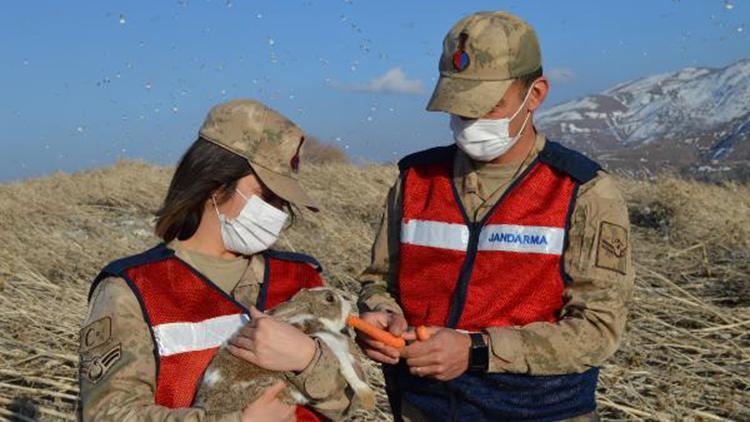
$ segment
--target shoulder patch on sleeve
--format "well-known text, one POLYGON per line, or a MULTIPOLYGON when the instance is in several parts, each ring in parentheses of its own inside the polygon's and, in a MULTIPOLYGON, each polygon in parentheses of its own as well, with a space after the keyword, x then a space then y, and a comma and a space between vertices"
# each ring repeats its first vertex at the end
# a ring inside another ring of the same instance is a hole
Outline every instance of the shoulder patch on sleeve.
POLYGON ((108 316, 99 319, 89 324, 80 330, 80 336, 81 352, 87 352, 104 344, 111 339, 111 318, 108 316))
POLYGON ((81 375, 94 385, 106 376, 109 371, 122 357, 122 348, 120 342, 112 347, 107 349, 101 354, 88 358, 81 359, 81 375))
POLYGON ((612 270, 622 274, 626 274, 627 266, 628 232, 624 227, 610 222, 602 221, 599 228, 599 237, 596 254, 596 261, 595 265, 600 268, 612 270))

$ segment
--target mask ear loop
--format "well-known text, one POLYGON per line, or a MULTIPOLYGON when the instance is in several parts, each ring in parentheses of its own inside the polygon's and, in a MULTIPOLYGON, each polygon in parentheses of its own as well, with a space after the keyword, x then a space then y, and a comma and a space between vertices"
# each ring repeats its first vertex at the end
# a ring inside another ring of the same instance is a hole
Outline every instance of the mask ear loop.
POLYGON ((533 82, 532 84, 527 91, 527 92, 521 105, 519 108, 510 118, 511 121, 514 120, 524 107, 529 98, 534 85, 533 82))
MULTIPOLYGON (((215 195, 212 195, 211 198, 212 201, 218 218, 221 223, 221 215, 218 209, 218 206, 215 199, 215 195)), ((238 189, 235 189, 238 194, 244 199, 248 202, 248 198, 238 189)))
POLYGON ((246 197, 239 189, 235 189, 235 190, 241 197, 247 201, 250 199, 246 197))
POLYGON ((519 131, 515 136, 513 139, 513 143, 515 143, 520 137, 524 132, 528 122, 531 115, 530 111, 526 116, 522 125, 522 126, 519 131))
MULTIPOLYGON (((527 111, 527 114, 521 127, 519 131, 515 136, 513 140, 514 144, 518 140, 525 130, 529 119, 531 115, 531 111, 527 111)), ((529 88, 520 108, 519 108, 510 119, 511 122, 520 112, 524 107, 530 96, 532 90, 534 86, 533 82, 529 88)))
MULTIPOLYGON (((222 222, 222 218, 218 208, 218 206, 215 199, 215 195, 212 195, 211 197, 219 222, 222 222)), ((246 203, 249 199, 238 189, 234 189, 242 198, 246 200, 246 203)), ((226 217, 225 216, 225 221, 227 221, 226 217)), ((231 224, 231 220, 229 223, 231 224)))
POLYGON ((219 221, 220 222, 222 221, 220 211, 219 213, 218 206, 215 199, 215 195, 212 195, 211 198, 212 203, 213 203, 216 214, 219 221))

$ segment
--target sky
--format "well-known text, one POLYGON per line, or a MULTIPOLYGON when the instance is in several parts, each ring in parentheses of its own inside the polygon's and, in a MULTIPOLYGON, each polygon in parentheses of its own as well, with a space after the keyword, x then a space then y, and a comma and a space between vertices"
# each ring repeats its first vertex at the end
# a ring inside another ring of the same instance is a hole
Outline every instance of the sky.
POLYGON ((0 182, 109 165, 119 159, 139 159, 173 165, 192 142, 210 106, 234 98, 256 98, 288 116, 309 134, 339 146, 358 162, 392 161, 412 151, 451 142, 447 115, 424 111, 434 85, 443 37, 458 18, 479 10, 505 10, 520 16, 535 27, 541 43, 544 69, 552 84, 547 106, 598 92, 623 81, 689 67, 723 67, 750 55, 750 2, 746 0, 683 0, 575 1, 529 0, 507 1, 307 0, 283 1, 216 0, 6 1, 0 21, 0 182))

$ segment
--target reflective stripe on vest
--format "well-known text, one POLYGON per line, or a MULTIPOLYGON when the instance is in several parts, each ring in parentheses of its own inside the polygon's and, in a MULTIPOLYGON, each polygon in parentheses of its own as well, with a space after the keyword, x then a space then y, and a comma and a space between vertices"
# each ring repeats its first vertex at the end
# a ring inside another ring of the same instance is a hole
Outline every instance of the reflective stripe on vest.
MULTIPOLYGON (((565 231, 561 228, 538 226, 526 226, 506 224, 488 224, 481 229, 478 242, 478 251, 499 251, 536 253, 558 255, 562 254, 565 231)), ((411 220, 402 224, 401 235, 401 243, 431 247, 435 248, 466 251, 469 243, 469 228, 462 224, 445 223, 437 221, 411 220)))
POLYGON ((249 319, 246 314, 232 314, 221 316, 194 323, 186 322, 165 323, 153 327, 154 337, 156 341, 159 355, 163 357, 181 353, 191 352, 219 347, 245 324, 249 319))
POLYGON ((410 324, 448 326, 474 331, 490 326, 524 325, 536 321, 556 321, 561 308, 564 283, 561 261, 566 234, 565 229, 577 186, 569 176, 537 160, 518 178, 491 211, 477 224, 470 223, 454 189, 451 174, 452 161, 409 167, 403 174, 403 196, 399 275, 400 301, 410 324))

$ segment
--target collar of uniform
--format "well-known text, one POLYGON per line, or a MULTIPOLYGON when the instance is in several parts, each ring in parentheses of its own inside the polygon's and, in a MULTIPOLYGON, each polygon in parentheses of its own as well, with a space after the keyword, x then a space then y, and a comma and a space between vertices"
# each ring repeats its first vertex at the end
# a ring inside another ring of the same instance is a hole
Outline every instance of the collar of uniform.
MULTIPOLYGON (((546 135, 541 132, 535 127, 536 133, 536 137, 534 146, 531 151, 530 156, 533 160, 538 154, 544 147, 546 143, 546 135)), ((529 158, 527 156, 527 161, 529 158)))
POLYGON ((264 277, 266 268, 265 267, 265 258, 262 253, 258 253, 251 256, 248 270, 245 273, 238 284, 238 287, 245 285, 257 285, 262 284, 264 277))
MULTIPOLYGON (((235 289, 244 285, 253 285, 262 283, 265 270, 264 258, 262 254, 258 253, 249 257, 248 269, 245 271, 235 287, 235 289)), ((199 268, 191 257, 191 253, 184 248, 178 239, 174 239, 167 244, 167 247, 175 251, 175 255, 193 267, 197 269, 199 268)), ((239 257, 232 259, 240 260, 245 259, 244 257, 239 257)))
MULTIPOLYGON (((453 164, 453 182, 462 195, 475 194, 479 194, 479 177, 476 171, 484 165, 493 165, 478 162, 472 159, 464 152, 460 148, 456 148, 456 153, 453 164)), ((538 154, 544 148, 546 141, 546 136, 541 132, 537 130, 534 145, 529 153, 521 165, 521 168, 525 168, 538 154)))
POLYGON ((223 263, 233 263, 246 260, 246 257, 224 258, 217 257, 193 250, 186 249, 180 240, 174 239, 167 244, 167 247, 174 250, 176 255, 191 265, 196 266, 196 259, 200 259, 210 265, 216 264, 220 265, 223 263))
POLYGON ((237 284, 232 293, 234 298, 248 308, 253 305, 257 306, 257 303, 265 274, 265 256, 261 252, 250 257, 250 262, 247 269, 237 284))
POLYGON ((456 187, 460 188, 459 191, 463 196, 471 193, 478 194, 478 176, 472 165, 472 160, 464 151, 457 147, 453 167, 453 177, 456 187))

